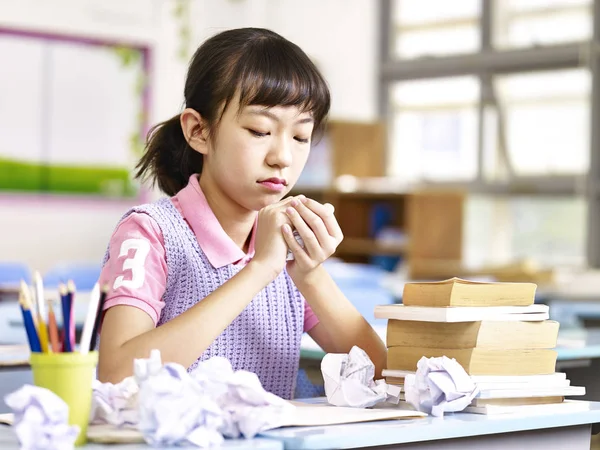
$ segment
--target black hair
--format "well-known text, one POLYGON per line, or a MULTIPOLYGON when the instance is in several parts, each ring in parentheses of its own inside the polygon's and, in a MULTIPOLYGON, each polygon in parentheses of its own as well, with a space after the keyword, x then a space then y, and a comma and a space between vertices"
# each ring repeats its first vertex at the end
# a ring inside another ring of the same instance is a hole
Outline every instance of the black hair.
MULTIPOLYGON (((223 114, 235 96, 239 93, 239 109, 252 104, 268 107, 281 106, 297 106, 304 112, 310 112, 314 121, 313 138, 322 133, 330 106, 330 94, 326 81, 312 61, 298 46, 272 31, 259 28, 241 28, 222 32, 206 40, 196 51, 189 65, 184 91, 185 107, 194 109, 201 115, 207 126, 210 136, 214 132, 223 114)), ((169 195, 174 195, 185 186, 192 174, 201 172, 203 163, 202 154, 192 149, 185 139, 178 115, 153 127, 149 132, 145 152, 136 167, 136 179, 149 180, 158 185, 162 191, 169 195)))

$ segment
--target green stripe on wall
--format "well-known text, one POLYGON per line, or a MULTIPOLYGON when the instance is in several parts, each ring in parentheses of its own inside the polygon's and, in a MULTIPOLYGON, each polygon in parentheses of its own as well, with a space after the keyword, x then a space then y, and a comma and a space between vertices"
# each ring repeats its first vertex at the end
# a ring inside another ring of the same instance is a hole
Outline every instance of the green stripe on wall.
POLYGON ((120 168, 73 166, 49 166, 33 163, 16 161, 0 158, 0 191, 20 191, 89 194, 123 197, 131 197, 137 195, 137 185, 130 180, 128 169, 120 168))

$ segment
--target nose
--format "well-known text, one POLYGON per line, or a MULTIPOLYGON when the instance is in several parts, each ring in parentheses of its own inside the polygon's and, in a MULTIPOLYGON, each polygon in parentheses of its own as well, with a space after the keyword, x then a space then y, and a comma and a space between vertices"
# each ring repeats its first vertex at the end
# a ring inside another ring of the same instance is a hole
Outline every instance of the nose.
POLYGON ((291 145, 286 139, 282 138, 273 140, 272 146, 269 151, 266 161, 268 165, 272 167, 285 168, 290 166, 292 162, 292 152, 291 145))

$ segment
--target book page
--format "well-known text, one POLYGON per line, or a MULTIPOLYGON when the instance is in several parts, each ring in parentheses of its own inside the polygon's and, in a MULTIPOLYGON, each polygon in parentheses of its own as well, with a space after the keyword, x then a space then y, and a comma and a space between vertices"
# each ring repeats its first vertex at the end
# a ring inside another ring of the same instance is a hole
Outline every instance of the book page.
POLYGON ((410 410, 392 408, 388 409, 364 409, 345 407, 339 407, 327 404, 308 404, 300 402, 291 402, 297 407, 294 415, 287 424, 281 426, 317 426, 366 422, 383 420, 404 419, 411 419, 428 416, 421 412, 410 410))

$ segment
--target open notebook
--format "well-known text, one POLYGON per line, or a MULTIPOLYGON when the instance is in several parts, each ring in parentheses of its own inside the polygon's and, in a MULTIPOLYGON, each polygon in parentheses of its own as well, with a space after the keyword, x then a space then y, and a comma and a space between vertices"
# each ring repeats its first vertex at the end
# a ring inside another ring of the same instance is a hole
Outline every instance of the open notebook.
MULTIPOLYGON (((300 402, 291 402, 297 407, 294 414, 287 423, 283 424, 282 427, 293 426, 319 426, 401 419, 414 419, 428 416, 427 414, 412 410, 391 408, 381 409, 361 409, 346 407, 338 407, 326 404, 308 404, 300 402)), ((104 425, 89 425, 87 435, 89 441, 101 443, 135 443, 144 441, 142 435, 137 429, 125 428, 120 429, 112 426, 104 425)), ((13 414, 0 414, 0 423, 9 425, 13 424, 13 414)))
POLYGON ((6 367, 25 366, 29 364, 30 351, 28 345, 0 345, 0 367, 6 367))

